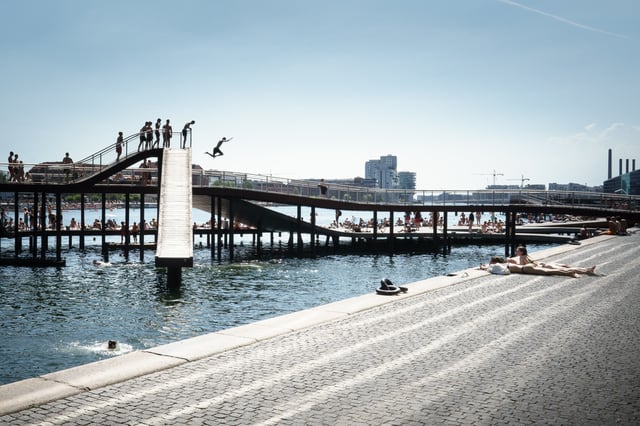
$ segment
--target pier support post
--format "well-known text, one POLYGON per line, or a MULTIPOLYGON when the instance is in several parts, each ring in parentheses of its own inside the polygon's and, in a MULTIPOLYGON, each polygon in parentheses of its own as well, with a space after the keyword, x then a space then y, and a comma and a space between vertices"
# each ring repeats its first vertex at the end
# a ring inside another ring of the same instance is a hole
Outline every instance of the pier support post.
POLYGON ((394 254, 394 238, 395 240, 394 231, 394 224, 395 226, 394 219, 394 212, 390 210, 390 222, 389 243, 389 248, 390 254, 394 254))
POLYGON ((139 232, 139 250, 140 262, 143 263, 144 261, 144 245, 145 241, 144 237, 145 233, 144 225, 145 217, 145 194, 140 192, 140 215, 138 224, 139 232))
POLYGON ((221 198, 217 196, 217 234, 216 232, 217 258, 219 262, 221 260, 222 248, 222 213, 221 198))
POLYGON ((439 219, 439 212, 434 210, 432 214, 433 221, 432 225, 433 235, 433 240, 436 247, 439 246, 439 236, 437 232, 438 223, 439 219))
POLYGON ((302 253, 303 248, 303 244, 301 232, 301 225, 302 221, 301 210, 301 205, 297 205, 297 250, 299 255, 303 254, 302 253))
POLYGON ((215 245, 214 240, 215 242, 214 231, 214 224, 216 223, 215 218, 215 214, 216 210, 215 209, 216 205, 215 201, 215 197, 211 196, 210 199, 210 206, 211 210, 210 221, 210 234, 208 234, 208 238, 207 243, 210 250, 210 256, 213 260, 215 253, 215 245))
POLYGON ((20 232, 19 225, 19 193, 16 191, 14 194, 14 230, 13 228, 14 236, 14 250, 15 256, 18 256, 22 249, 21 245, 22 241, 22 236, 20 232))
POLYGON ((168 267, 167 270, 168 287, 177 287, 181 285, 182 278, 181 275, 182 268, 180 267, 168 267))
POLYGON ((311 206, 311 223, 312 229, 310 237, 312 254, 315 258, 316 254, 316 228, 315 230, 316 224, 316 213, 315 206, 311 206))
POLYGON ((81 192, 80 197, 80 225, 79 247, 82 252, 85 248, 85 194, 81 192))
POLYGON ((56 196, 56 212, 55 219, 56 241, 56 262, 61 260, 62 233, 63 220, 61 202, 61 193, 57 191, 56 196))
POLYGON ((448 215, 446 211, 444 211, 443 214, 443 230, 442 234, 443 242, 443 253, 447 254, 448 253, 450 252, 450 242, 448 236, 448 215))
MULTIPOLYGON (((125 195, 125 224, 126 228, 125 239, 124 238, 125 244, 124 248, 125 258, 128 260, 130 244, 131 239, 130 234, 130 194, 127 192, 125 195)), ((105 225, 103 222, 103 227, 105 225)))
POLYGON ((234 253, 234 230, 235 226, 234 222, 235 220, 234 215, 233 204, 233 200, 229 198, 229 230, 228 228, 229 236, 229 261, 233 263, 234 253))
POLYGON ((374 242, 377 242, 378 230, 378 218, 377 214, 378 212, 379 211, 375 210, 373 212, 373 236, 374 242))
POLYGON ((42 194, 42 203, 40 215, 41 240, 41 258, 44 260, 46 257, 46 251, 48 247, 48 243, 46 231, 47 225, 46 202, 47 204, 46 194, 44 191, 42 194))
POLYGON ((39 211, 38 206, 39 208, 38 199, 38 193, 34 192, 32 216, 30 219, 31 233, 32 243, 31 248, 31 252, 33 259, 37 258, 37 236, 39 211))
POLYGON ((102 212, 101 221, 102 221, 101 228, 101 243, 104 262, 108 262, 109 255, 106 240, 106 193, 102 191, 101 196, 101 214, 102 212))
POLYGON ((515 256, 515 245, 516 229, 515 216, 515 212, 509 211, 506 212, 505 241, 505 257, 515 256))

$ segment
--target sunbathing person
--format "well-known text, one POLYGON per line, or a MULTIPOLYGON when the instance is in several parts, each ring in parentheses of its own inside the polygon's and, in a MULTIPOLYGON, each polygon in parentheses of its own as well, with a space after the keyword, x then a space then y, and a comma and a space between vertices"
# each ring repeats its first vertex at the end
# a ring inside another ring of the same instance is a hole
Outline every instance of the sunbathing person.
POLYGON ((513 263, 523 265, 530 263, 535 263, 535 261, 528 255, 526 247, 522 246, 518 246, 516 249, 516 256, 508 258, 507 261, 509 263, 513 263))
POLYGON ((571 267, 567 265, 562 267, 560 264, 542 264, 530 263, 522 265, 506 262, 504 258, 497 256, 493 256, 488 265, 481 264, 480 269, 489 271, 490 273, 499 274, 519 273, 537 275, 550 275, 567 276, 579 278, 581 274, 595 275, 595 266, 589 268, 571 267))
POLYGON ((528 255, 526 247, 522 246, 516 247, 516 257, 508 258, 506 263, 524 266, 530 264, 548 269, 568 269, 580 274, 595 275, 595 271, 596 265, 589 268, 577 267, 561 263, 552 263, 536 262, 528 255))

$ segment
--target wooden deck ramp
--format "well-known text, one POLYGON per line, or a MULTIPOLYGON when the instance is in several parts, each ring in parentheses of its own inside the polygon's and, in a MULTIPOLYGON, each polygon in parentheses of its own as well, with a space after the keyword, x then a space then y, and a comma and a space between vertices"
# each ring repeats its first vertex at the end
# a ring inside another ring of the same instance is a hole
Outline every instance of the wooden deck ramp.
POLYGON ((188 266, 193 266, 192 192, 191 149, 172 149, 166 148, 163 153, 160 190, 157 247, 155 260, 156 266, 172 268, 178 268, 188 266))

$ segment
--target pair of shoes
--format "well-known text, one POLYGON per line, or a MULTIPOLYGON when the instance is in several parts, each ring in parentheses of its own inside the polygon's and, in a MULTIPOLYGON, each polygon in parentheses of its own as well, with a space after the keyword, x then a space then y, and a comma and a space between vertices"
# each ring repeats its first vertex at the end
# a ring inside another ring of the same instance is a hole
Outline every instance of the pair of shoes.
POLYGON ((387 278, 386 278, 383 280, 387 286, 396 287, 401 291, 405 293, 408 291, 408 288, 403 286, 396 286, 387 278))
POLYGON ((385 278, 380 281, 380 287, 376 291, 377 294, 386 295, 394 295, 399 294, 401 291, 405 293, 408 289, 405 287, 399 286, 395 286, 390 280, 385 278))

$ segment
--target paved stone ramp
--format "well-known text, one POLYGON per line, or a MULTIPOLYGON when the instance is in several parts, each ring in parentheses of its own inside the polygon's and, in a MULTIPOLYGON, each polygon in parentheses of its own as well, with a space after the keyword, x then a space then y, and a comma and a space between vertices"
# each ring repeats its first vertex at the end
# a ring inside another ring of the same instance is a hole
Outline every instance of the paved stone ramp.
POLYGON ((84 392, 0 418, 0 424, 141 424, 148 425, 203 424, 260 425, 283 424, 551 424, 640 424, 640 235, 603 239, 595 244, 585 244, 574 250, 551 250, 549 259, 584 266, 596 264, 602 276, 575 278, 522 275, 494 276, 478 271, 467 271, 448 278, 450 285, 419 293, 425 281, 409 285, 409 295, 401 297, 378 296, 394 301, 338 319, 287 333, 124 382, 84 392))

